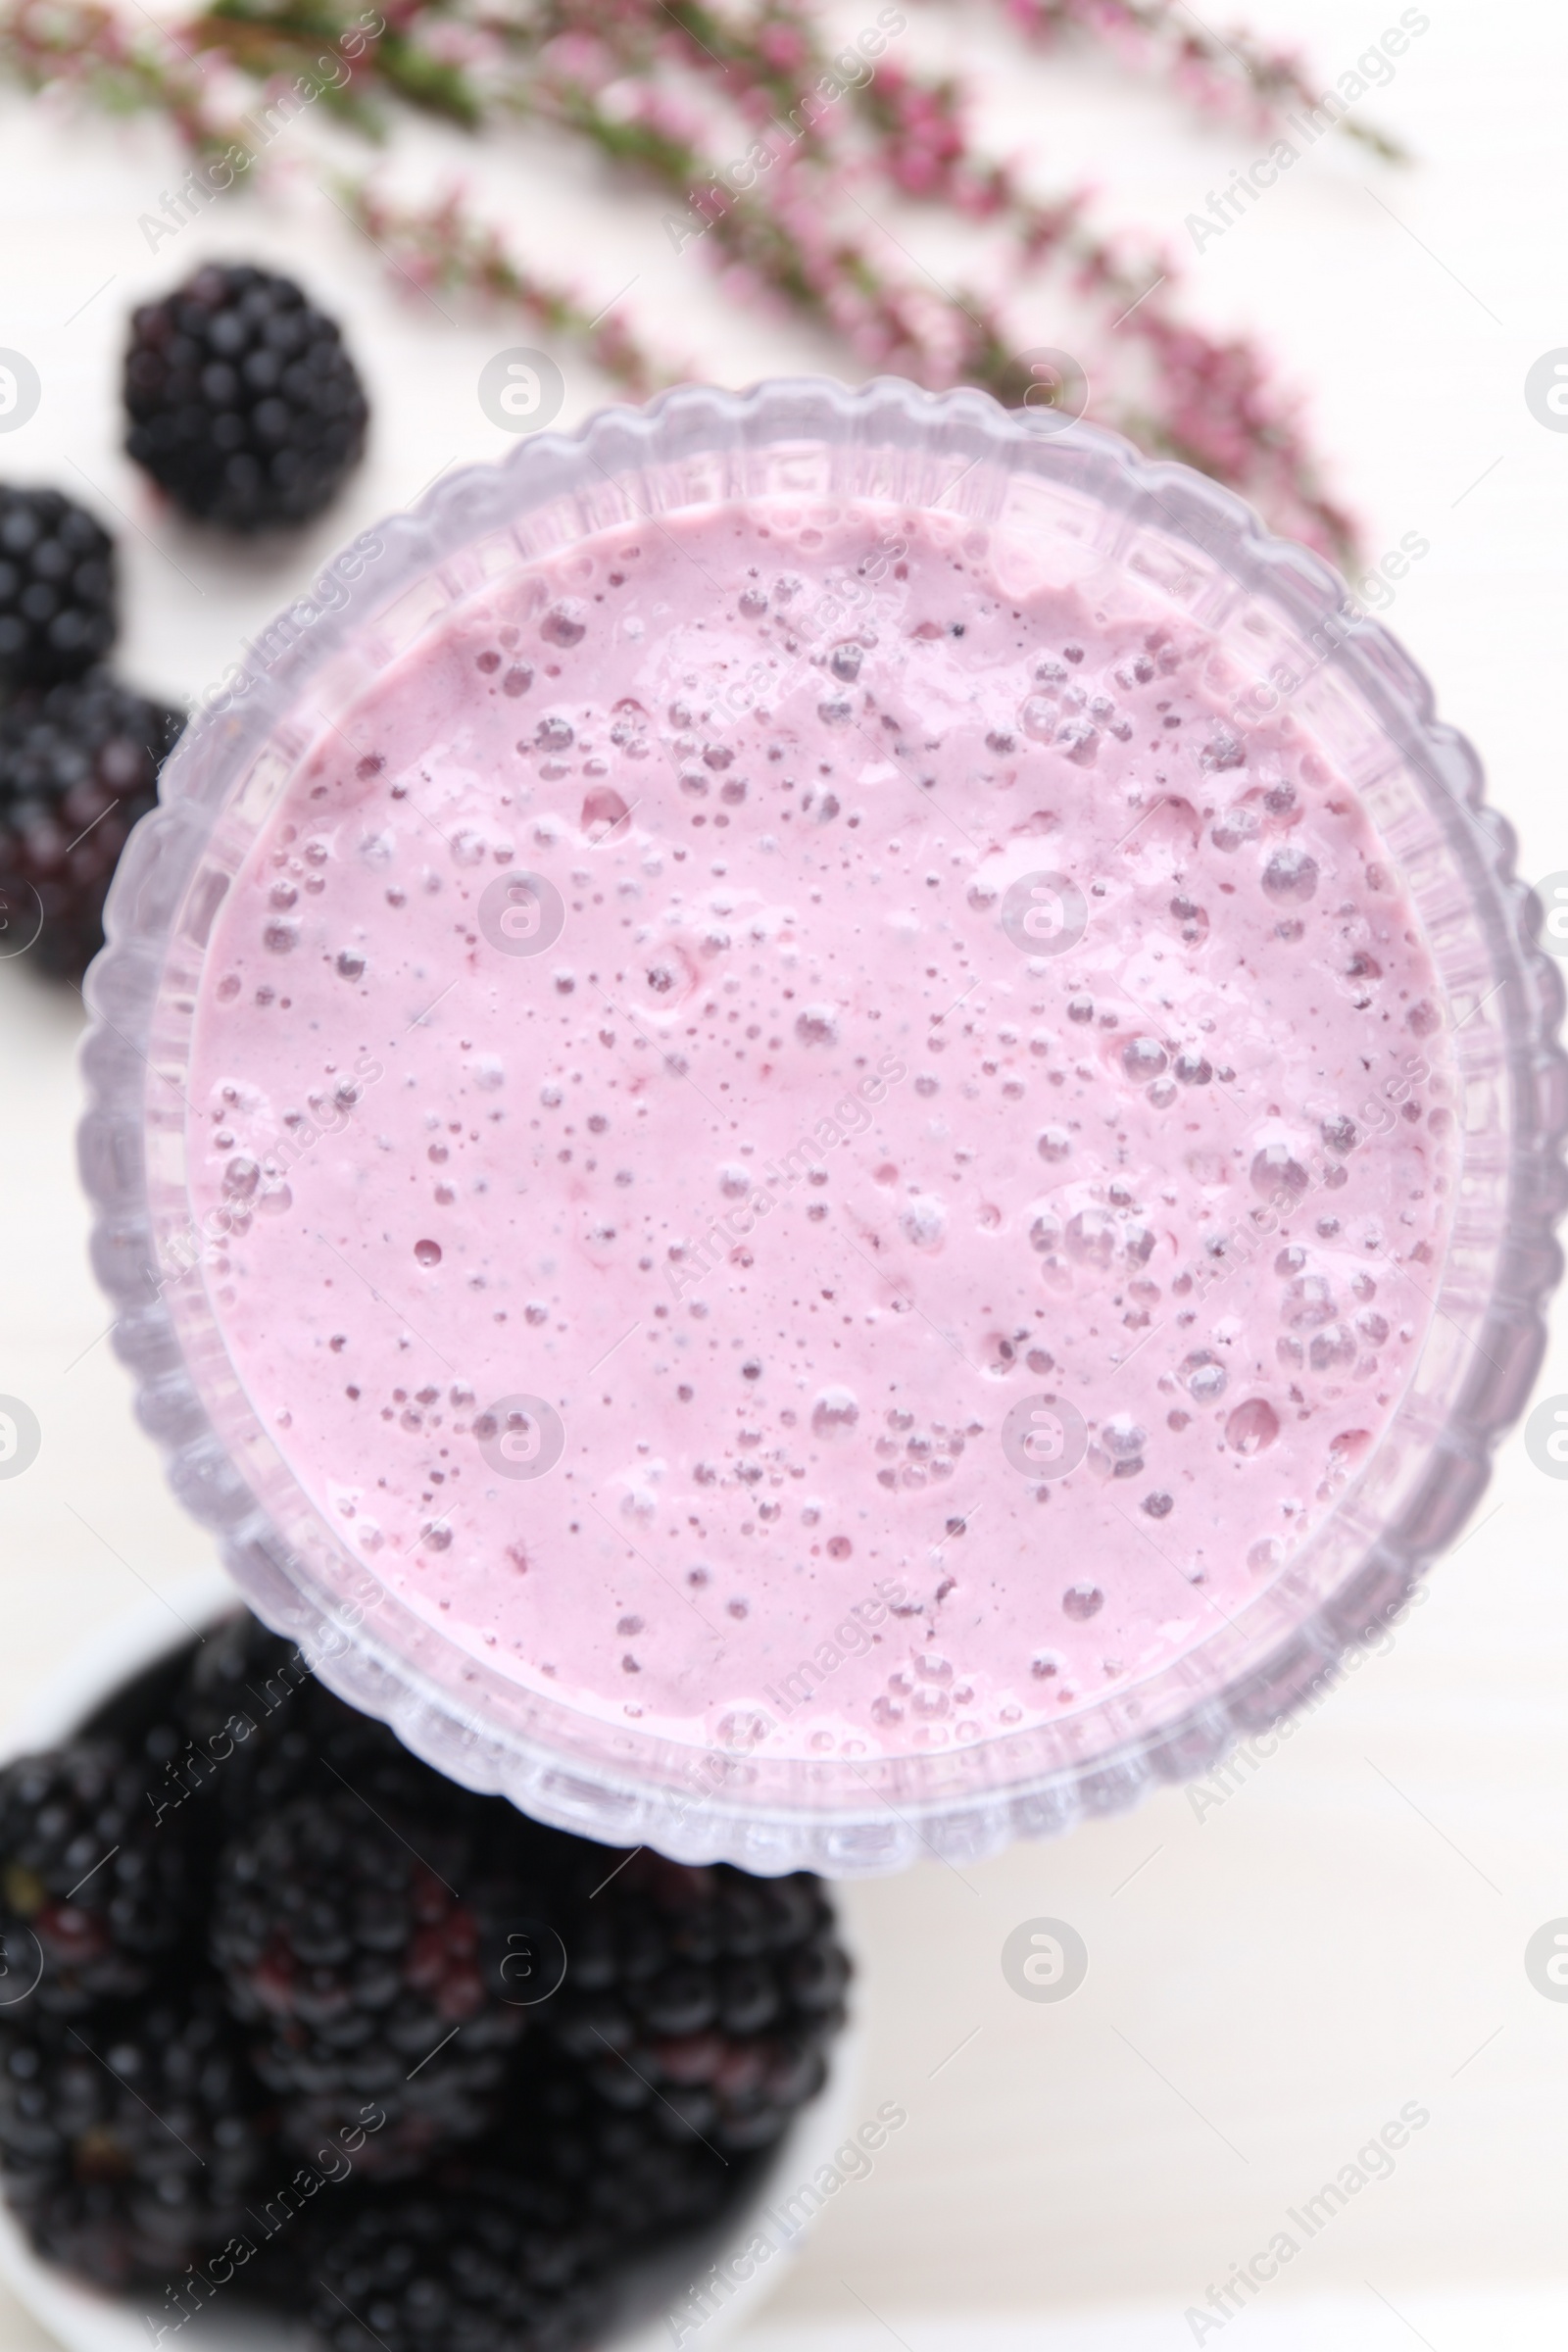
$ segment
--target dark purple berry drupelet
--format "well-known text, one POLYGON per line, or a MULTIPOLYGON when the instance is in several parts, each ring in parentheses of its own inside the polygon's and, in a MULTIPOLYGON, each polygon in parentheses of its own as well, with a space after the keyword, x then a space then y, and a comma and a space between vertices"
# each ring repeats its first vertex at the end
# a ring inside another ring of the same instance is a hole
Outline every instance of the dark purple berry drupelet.
POLYGON ((581 2068, 561 2056, 542 2034, 529 2043, 514 2070, 503 2124, 493 2137, 464 2158, 476 2183, 502 2195, 508 2182, 544 2174, 557 2190, 570 2199, 584 2226, 596 2228, 622 2250, 652 2246, 714 2224, 752 2174, 746 2157, 725 2154, 672 2123, 656 2098, 634 2111, 612 2105, 600 2096, 581 2068))
POLYGON ((508 1917, 525 1917, 533 1901, 516 1876, 491 1870, 474 1838, 470 1807, 403 1806, 390 1816, 342 1785, 329 1794, 298 1797, 225 1848, 212 1901, 212 1950, 234 2013, 252 2029, 250 2046, 255 2072, 281 2100, 284 2134, 305 2149, 335 2133, 365 2134, 360 2167, 382 2177, 413 2175, 444 2150, 479 2136, 497 2115, 509 2053, 523 2032, 527 2012, 508 2001, 501 1970, 508 1917))
POLYGON ((76 676, 108 656, 116 634, 115 560, 109 536, 89 514, 55 490, 0 486, 0 694, 49 686, 76 676))
POLYGON ((44 2256, 111 2288, 169 2278, 215 2248, 244 2224, 246 2203, 280 2166, 270 2148, 270 2121, 244 2059, 240 2034, 215 1985, 203 1984, 173 2002, 67 2020, 46 2018, 29 2030, 0 2025, 0 2168, 8 2200, 44 2256))
POLYGON ((563 1991, 547 2005, 547 2026, 560 2049, 583 2068, 587 2082, 612 2108, 646 2112, 652 2125, 678 2139, 691 2134, 728 2155, 769 2145, 823 2082, 825 2046, 844 2023, 849 1965, 836 1939, 832 1912, 816 1881, 806 1873, 764 1882, 725 1865, 692 1869, 645 1851, 583 1905, 567 1939, 572 1961, 563 1991))
POLYGON ((363 388, 336 322, 313 307, 296 281, 248 266, 211 264, 166 298, 135 311, 124 375, 128 453, 191 517, 242 532, 306 522, 325 509, 363 454, 369 412, 363 388))
POLYGON ((0 953, 29 952, 36 964, 53 975, 78 981, 103 941, 102 909, 117 861, 133 823, 156 804, 158 772, 185 723, 180 714, 137 694, 98 668, 43 692, 26 692, 0 709, 0 953))
POLYGON ((318 2241, 310 2246, 309 2316, 320 2343, 332 2352, 576 2352, 597 2334, 607 2299, 601 2280, 612 2240, 578 2217, 567 2198, 532 2182, 516 2181, 503 2195, 432 2185, 367 2202, 343 2216, 319 2214, 318 2241))
POLYGON ((0 1774, 0 1933, 8 1986, 0 2022, 38 2011, 72 2020, 109 2002, 132 2001, 151 1994, 197 1932, 198 1895, 187 1845, 161 1833, 147 1790, 157 1778, 157 1760, 111 1737, 91 1737, 47 1754, 21 1759, 0 1774))

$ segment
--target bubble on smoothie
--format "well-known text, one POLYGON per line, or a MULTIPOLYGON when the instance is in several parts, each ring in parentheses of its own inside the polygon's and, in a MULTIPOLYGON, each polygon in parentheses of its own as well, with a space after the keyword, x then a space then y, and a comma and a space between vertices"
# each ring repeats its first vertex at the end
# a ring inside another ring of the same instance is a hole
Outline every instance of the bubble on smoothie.
POLYGON ((1212 1065, 1204 1055, 1193 1050, 1184 1050, 1177 1054, 1173 1067, 1173 1073, 1177 1081, 1184 1086, 1204 1086, 1210 1083, 1213 1077, 1212 1065))
POLYGON ((859 1418, 859 1404, 855 1393, 846 1386, 833 1386, 821 1390, 813 1403, 811 1422, 813 1433, 820 1437, 835 1437, 853 1428, 859 1418))
POLYGON ((1148 1439, 1146 1430, 1130 1414, 1114 1415, 1102 1425, 1100 1434, 1102 1445, 1118 1465, 1139 1463, 1148 1439))
POLYGON ((738 1200, 745 1198, 752 1188, 752 1179, 748 1170, 737 1163, 721 1163, 717 1171, 718 1190, 726 1200, 738 1200))
POLYGON ((1184 944, 1200 945, 1209 934, 1210 919, 1205 908, 1186 895, 1179 895, 1170 900, 1168 910, 1179 926, 1184 944))
POLYGON ((1118 1232, 1115 1220, 1104 1211, 1090 1208, 1078 1212, 1069 1219, 1063 1232, 1067 1252, 1078 1264, 1108 1268, 1114 1254, 1118 1232))
POLYGON ((836 1045, 839 1035, 839 1015, 835 1005, 818 1004, 805 1007, 796 1018, 795 1034, 803 1045, 814 1047, 836 1045))
POLYGON ((1040 1134, 1037 1143, 1037 1151, 1041 1158, 1049 1162, 1059 1162, 1070 1153, 1072 1147, 1071 1137, 1065 1129, 1058 1127, 1049 1127, 1040 1134))
POLYGON ((292 952, 298 942, 300 931, 298 922, 275 917, 266 924, 262 933, 264 947, 271 954, 282 955, 292 952))
POLYGON ((1228 1384, 1228 1373, 1222 1361, 1209 1349, 1193 1350, 1183 1361, 1179 1376, 1199 1403, 1213 1403, 1224 1394, 1228 1384))
POLYGON ((608 785, 596 785, 585 794, 581 808, 580 823, 582 831, 595 842, 603 841, 624 823, 629 814, 628 805, 619 793, 608 785))
POLYGON ((1272 1145, 1259 1151, 1253 1157, 1250 1173, 1252 1187, 1263 1199, 1272 1200, 1282 1194, 1291 1201, 1300 1200, 1310 1184, 1308 1171, 1284 1145, 1272 1145))
POLYGON ((1227 1418, 1225 1429, 1226 1442, 1234 1451, 1247 1456, 1254 1455, 1268 1448, 1278 1437, 1280 1425, 1276 1410, 1265 1398, 1251 1397, 1238 1405, 1227 1418))
POLYGON ((1223 853, 1235 853, 1260 832, 1261 820, 1255 808, 1242 802, 1220 814, 1213 823, 1209 837, 1213 846, 1223 853))
POLYGON ((540 634, 548 643, 565 649, 577 646, 587 633, 588 610, 578 599, 561 599, 548 609, 540 624, 540 634))
POLYGON ((232 1199, 248 1199, 255 1194, 262 1173, 256 1159, 243 1155, 236 1155, 227 1162, 223 1172, 223 1192, 232 1199))
POLYGON ((1200 765, 1206 771, 1222 771, 1243 767, 1247 761, 1246 748, 1240 739, 1227 728, 1216 728, 1208 743, 1200 750, 1200 765))
POLYGON ((1342 1369, 1354 1362, 1357 1352, 1357 1344, 1354 1333, 1343 1323, 1334 1322, 1314 1333, 1308 1347, 1308 1360, 1313 1371, 1323 1372, 1342 1369))
POLYGON ((922 1195, 910 1200, 901 1213, 900 1226, 905 1238, 916 1249, 931 1250, 940 1247, 947 1229, 948 1213, 945 1204, 932 1195, 922 1195))
POLYGON ((1323 1120, 1320 1127, 1321 1139, 1326 1148, 1343 1156, 1354 1149, 1357 1139, 1357 1131, 1353 1120, 1342 1112, 1323 1120))
POLYGON ((1073 764, 1086 766, 1095 762, 1100 739, 1100 730, 1087 719, 1067 718, 1056 731, 1055 745, 1073 764))
POLYGON ((1298 1275, 1288 1283, 1282 1306, 1282 1319, 1292 1330, 1313 1330, 1332 1321, 1336 1312, 1333 1291, 1326 1277, 1319 1275, 1298 1275))
POLYGON ((1150 1035, 1140 1035, 1128 1040, 1123 1046, 1121 1055, 1122 1065, 1127 1075, 1135 1081, 1145 1081, 1159 1078, 1168 1068, 1168 1056, 1159 1040, 1150 1035))
POLYGON ((1080 1584, 1069 1587, 1062 1594, 1061 1605, 1064 1614, 1071 1620, 1078 1623, 1086 1622, 1099 1613, 1103 1605, 1104 1593, 1099 1587, 1080 1584))
POLYGON ((430 1239, 416 1241, 415 1248, 415 1254, 418 1263, 424 1267, 433 1267, 441 1263, 443 1254, 440 1244, 430 1239))
POLYGON ((341 977, 351 980, 357 980, 363 977, 366 967, 366 959, 364 952, 350 947, 339 952, 335 959, 335 969, 341 977))
POLYGON ((1319 871, 1315 858, 1295 844, 1286 844, 1274 850, 1264 864, 1261 878, 1263 890, 1274 900, 1284 903, 1305 903, 1313 898, 1318 887, 1319 871))

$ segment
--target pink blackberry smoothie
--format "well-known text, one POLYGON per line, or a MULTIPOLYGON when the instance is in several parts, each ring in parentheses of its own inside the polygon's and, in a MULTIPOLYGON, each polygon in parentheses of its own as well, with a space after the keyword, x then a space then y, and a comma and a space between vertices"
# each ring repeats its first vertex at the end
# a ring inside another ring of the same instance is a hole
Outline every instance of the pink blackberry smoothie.
POLYGON ((1000 557, 970 525, 892 505, 761 502, 691 509, 504 574, 403 659, 299 761, 214 920, 189 1090, 192 1202, 217 1244, 201 1272, 230 1361, 289 1471, 342 1544, 432 1629, 526 1688, 688 1744, 852 1758, 964 1743, 1066 1715, 1172 1665, 1285 1569, 1343 1495, 1398 1405, 1430 1317, 1451 1208, 1453 1067, 1415 913, 1355 795, 1291 710, 1240 725, 1213 641, 1122 577, 1100 592, 1051 576, 1049 552, 1000 557))

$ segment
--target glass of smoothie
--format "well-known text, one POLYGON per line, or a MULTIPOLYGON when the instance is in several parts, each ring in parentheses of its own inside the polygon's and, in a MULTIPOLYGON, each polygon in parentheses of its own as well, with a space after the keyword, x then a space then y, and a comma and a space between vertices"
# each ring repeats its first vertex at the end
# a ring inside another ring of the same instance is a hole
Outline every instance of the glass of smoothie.
POLYGON ((1409 661, 1329 571, 1209 482, 1084 424, 1008 415, 980 394, 784 380, 739 395, 691 387, 442 480, 418 509, 359 539, 210 692, 122 859, 91 982, 83 1160, 120 1347, 182 1500, 216 1528, 244 1595, 341 1690, 448 1773, 577 1833, 763 1871, 866 1872, 1056 1831, 1197 1770, 1319 1688, 1347 1647, 1387 1623, 1471 1509, 1538 1367, 1563 1184, 1559 987, 1476 765, 1409 661))

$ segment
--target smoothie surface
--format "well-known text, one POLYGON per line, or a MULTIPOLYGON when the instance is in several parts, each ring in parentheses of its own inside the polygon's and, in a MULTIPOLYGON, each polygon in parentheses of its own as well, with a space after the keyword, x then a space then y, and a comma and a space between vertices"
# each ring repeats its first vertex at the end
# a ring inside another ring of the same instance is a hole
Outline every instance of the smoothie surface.
POLYGON ((199 1274, 253 1409, 323 1523, 412 1609, 485 1664, 589 1714, 701 1745, 849 1758, 973 1741, 1065 1715, 1172 1664, 1277 1576, 1336 1506, 1397 1406, 1433 1311, 1450 1217, 1454 1078, 1434 972, 1406 893, 1354 794, 1286 703, 1266 724, 1238 724, 1211 638, 1123 579, 1052 582, 1047 549, 1013 564, 962 520, 881 506, 758 505, 700 509, 589 540, 493 585, 394 664, 285 784, 213 923, 190 1084, 191 1208, 209 1244, 199 1274))

